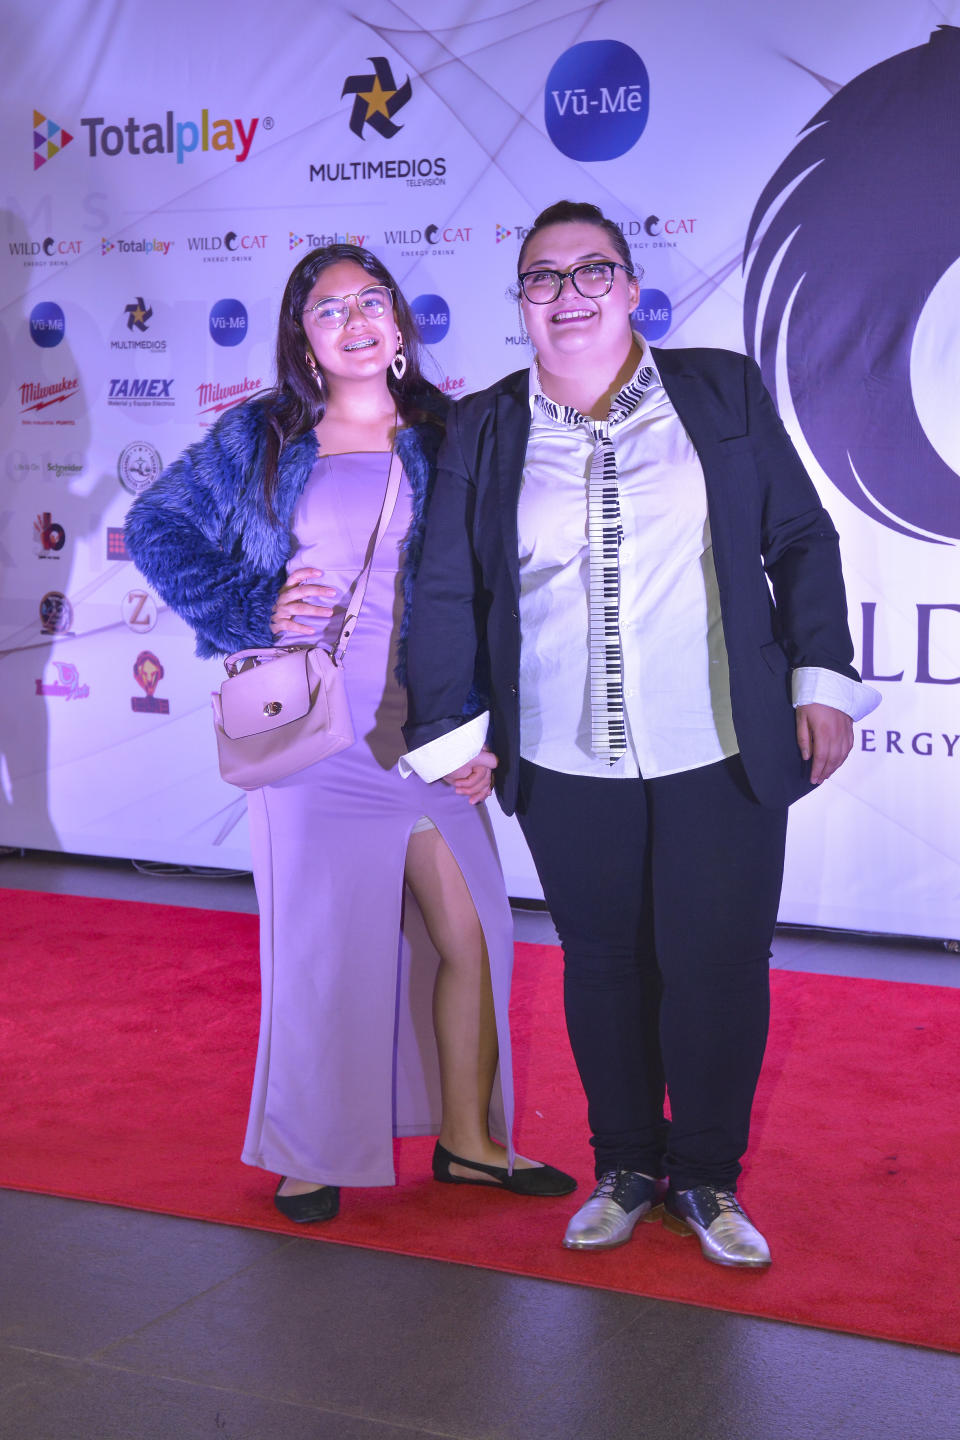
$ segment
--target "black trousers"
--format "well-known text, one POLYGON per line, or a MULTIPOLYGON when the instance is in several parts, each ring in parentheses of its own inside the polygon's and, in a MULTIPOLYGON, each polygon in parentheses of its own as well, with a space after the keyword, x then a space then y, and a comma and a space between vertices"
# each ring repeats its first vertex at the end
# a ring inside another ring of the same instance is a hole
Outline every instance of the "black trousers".
POLYGON ((781 890, 787 810, 762 807, 752 795, 739 756, 709 766, 647 781, 570 776, 521 761, 519 816, 565 956, 564 997, 568 1033, 587 1099, 597 1176, 618 1166, 657 1176, 667 1173, 678 1190, 705 1183, 733 1189, 748 1140, 750 1113, 766 1042, 769 1013, 769 954, 781 890), (664 1119, 665 1088, 669 1092, 670 1120, 664 1119))

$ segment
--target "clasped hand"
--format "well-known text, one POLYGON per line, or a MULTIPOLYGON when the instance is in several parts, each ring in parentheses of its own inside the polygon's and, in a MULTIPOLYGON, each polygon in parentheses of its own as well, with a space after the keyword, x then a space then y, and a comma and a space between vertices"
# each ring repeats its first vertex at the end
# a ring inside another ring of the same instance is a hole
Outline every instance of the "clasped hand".
POLYGON ((334 598, 337 592, 334 588, 314 583, 325 572, 314 567, 304 567, 290 573, 279 592, 271 617, 271 632, 277 635, 294 632, 313 636, 317 633, 314 625, 302 623, 297 617, 303 615, 315 620, 319 618, 328 619, 334 612, 330 606, 314 602, 334 598))
POLYGON ((493 781, 492 773, 498 763, 496 755, 484 748, 474 759, 443 777, 444 781, 455 789, 456 793, 467 797, 471 806, 484 802, 491 793, 493 781))

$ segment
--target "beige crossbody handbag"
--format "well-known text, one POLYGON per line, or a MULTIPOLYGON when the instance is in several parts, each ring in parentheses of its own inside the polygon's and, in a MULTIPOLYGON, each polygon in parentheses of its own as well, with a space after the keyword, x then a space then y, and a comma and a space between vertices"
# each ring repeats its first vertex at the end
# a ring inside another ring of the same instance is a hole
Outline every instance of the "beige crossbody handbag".
POLYGON ((227 656, 223 662, 228 676, 212 699, 221 777, 228 782, 247 790, 275 783, 352 745, 355 739, 342 663, 362 605, 377 547, 392 518, 402 475, 402 464, 394 452, 379 520, 335 647, 332 652, 319 645, 244 649, 227 656))

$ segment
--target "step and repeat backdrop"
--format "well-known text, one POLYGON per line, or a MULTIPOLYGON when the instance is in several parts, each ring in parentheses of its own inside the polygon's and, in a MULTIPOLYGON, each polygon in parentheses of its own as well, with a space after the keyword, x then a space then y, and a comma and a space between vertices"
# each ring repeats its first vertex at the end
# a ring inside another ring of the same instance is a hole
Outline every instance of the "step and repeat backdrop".
MULTIPOLYGON (((946 937, 960 932, 960 261, 960 173, 952 140, 960 127, 960 0, 878 0, 694 3, 461 0, 367 0, 360 14, 341 0, 253 7, 169 0, 161 7, 53 0, 34 10, 4 0, 2 287, 0 319, 0 844, 247 869, 245 799, 218 778, 208 698, 222 675, 218 663, 197 661, 188 629, 156 599, 125 554, 122 525, 131 499, 229 406, 271 384, 276 311, 287 273, 308 248, 340 239, 370 247, 386 261, 414 306, 436 383, 454 398, 530 362, 509 290, 520 242, 539 209, 561 196, 596 202, 621 225, 643 279, 635 326, 657 345, 722 345, 754 355, 841 533, 858 666, 884 694, 883 706, 856 729, 856 750, 838 777, 793 810, 783 920, 946 937)), ((540 895, 518 831, 495 815, 511 894, 540 895)))

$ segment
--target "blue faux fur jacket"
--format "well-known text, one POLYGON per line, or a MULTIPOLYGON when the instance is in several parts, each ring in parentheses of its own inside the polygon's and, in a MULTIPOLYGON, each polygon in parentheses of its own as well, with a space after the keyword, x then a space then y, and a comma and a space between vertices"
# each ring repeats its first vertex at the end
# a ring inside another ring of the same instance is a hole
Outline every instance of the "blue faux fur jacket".
MULTIPOLYGON (((291 527, 294 508, 315 463, 318 442, 313 431, 287 444, 280 455, 273 521, 268 518, 261 489, 269 397, 256 397, 226 412, 203 438, 188 448, 131 507, 126 520, 126 546, 138 569, 161 598, 195 630, 197 655, 205 657, 274 644, 269 621, 294 545, 291 527)), ((436 472, 436 458, 442 436, 440 426, 426 423, 400 429, 395 443, 413 492, 413 521, 403 550, 405 609, 401 632, 401 679, 414 576, 421 556, 426 509, 436 472)), ((426 404, 438 411, 447 404, 438 392, 431 392, 426 404)))

